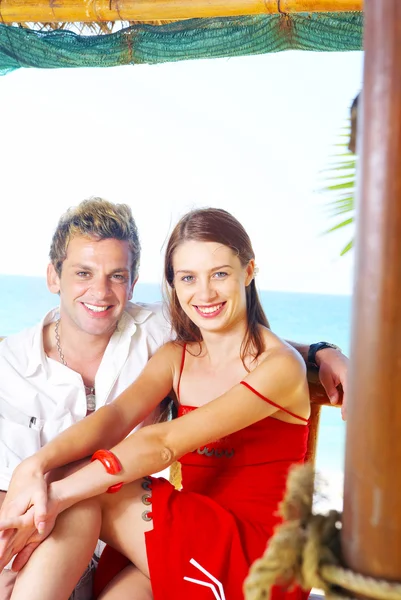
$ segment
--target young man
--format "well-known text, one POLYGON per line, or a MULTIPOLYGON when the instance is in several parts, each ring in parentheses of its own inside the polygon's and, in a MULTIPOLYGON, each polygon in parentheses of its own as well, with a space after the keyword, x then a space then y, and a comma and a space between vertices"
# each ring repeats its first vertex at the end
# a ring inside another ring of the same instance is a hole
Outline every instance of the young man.
MULTIPOLYGON (((48 313, 38 325, 6 339, 0 345, 0 491, 0 506, 4 499, 13 471, 21 461, 31 455, 68 426, 112 401, 134 380, 157 348, 170 338, 170 329, 159 305, 138 305, 130 302, 138 275, 140 247, 136 226, 128 206, 112 204, 100 198, 85 201, 62 216, 52 240, 47 278, 49 290, 59 296, 59 307, 48 313)), ((344 383, 347 359, 336 349, 325 344, 312 346, 313 355, 320 364, 322 382, 330 396, 335 396, 337 383, 344 383)), ((7 568, 0 576, 0 600, 9 599, 16 575, 7 568)), ((91 597, 90 568, 74 593, 76 600, 86 600, 91 597)), ((296 345, 306 360, 309 347, 296 345)), ((13 494, 11 488, 4 505, 11 501, 13 494)), ((148 419, 152 420, 161 416, 159 411, 148 419)), ((4 566, 0 558, 0 571, 4 566)), ((124 598, 130 600, 125 591, 124 598)))

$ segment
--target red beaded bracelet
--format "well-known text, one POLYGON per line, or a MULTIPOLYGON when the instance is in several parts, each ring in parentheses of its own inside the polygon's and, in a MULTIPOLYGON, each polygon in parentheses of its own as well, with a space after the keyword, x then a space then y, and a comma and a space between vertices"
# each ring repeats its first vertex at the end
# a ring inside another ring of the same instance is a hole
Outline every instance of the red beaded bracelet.
MULTIPOLYGON (((106 470, 110 474, 116 474, 122 471, 122 466, 119 460, 115 454, 109 450, 101 449, 95 452, 92 457, 90 461, 98 460, 102 463, 106 470)), ((114 493, 119 491, 123 485, 123 482, 120 482, 111 486, 107 489, 107 493, 114 493)))

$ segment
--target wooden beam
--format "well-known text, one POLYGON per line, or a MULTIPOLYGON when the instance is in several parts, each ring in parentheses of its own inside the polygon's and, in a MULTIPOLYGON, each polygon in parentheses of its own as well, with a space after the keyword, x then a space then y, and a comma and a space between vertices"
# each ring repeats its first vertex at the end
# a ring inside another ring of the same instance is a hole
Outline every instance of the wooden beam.
POLYGON ((312 12, 338 12, 359 11, 363 10, 363 0, 56 0, 0 0, 0 22, 6 23, 19 22, 102 22, 123 20, 134 21, 176 20, 193 18, 287 13, 312 12))
POLYGON ((354 318, 352 335, 350 391, 346 447, 344 505, 342 539, 345 562, 354 570, 365 575, 401 582, 401 302, 401 18, 401 0, 366 0, 365 15, 365 59, 361 122, 363 142, 361 156, 356 241, 356 287, 354 297, 354 318))

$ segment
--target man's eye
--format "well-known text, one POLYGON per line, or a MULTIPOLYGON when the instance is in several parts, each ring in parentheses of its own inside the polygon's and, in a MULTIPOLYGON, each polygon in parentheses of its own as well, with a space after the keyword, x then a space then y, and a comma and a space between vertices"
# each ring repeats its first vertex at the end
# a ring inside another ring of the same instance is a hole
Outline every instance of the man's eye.
POLYGON ((81 272, 77 272, 78 277, 80 277, 84 278, 90 274, 88 272, 80 271, 81 272))
POLYGON ((120 274, 115 274, 114 273, 113 278, 119 281, 125 281, 126 279, 126 277, 124 275, 120 274))

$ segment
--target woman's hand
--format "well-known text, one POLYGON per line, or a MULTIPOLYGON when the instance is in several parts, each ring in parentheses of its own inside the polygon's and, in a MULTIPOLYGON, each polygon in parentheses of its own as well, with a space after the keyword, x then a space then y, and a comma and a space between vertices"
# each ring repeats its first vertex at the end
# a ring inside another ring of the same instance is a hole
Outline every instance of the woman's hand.
POLYGON ((340 392, 338 387, 341 383, 343 390, 343 398, 341 412, 343 420, 346 420, 347 408, 347 396, 346 392, 347 380, 347 375, 349 364, 349 360, 341 351, 331 348, 325 348, 316 352, 316 362, 319 367, 319 375, 320 381, 324 388, 330 400, 331 404, 337 404, 340 399, 340 392))

